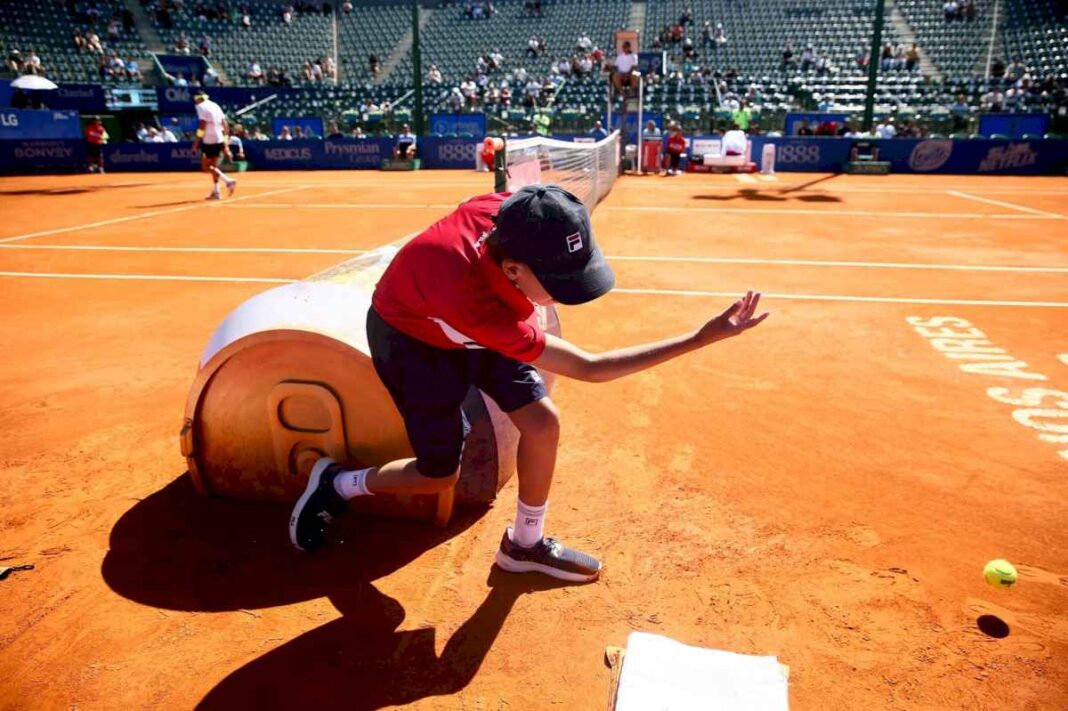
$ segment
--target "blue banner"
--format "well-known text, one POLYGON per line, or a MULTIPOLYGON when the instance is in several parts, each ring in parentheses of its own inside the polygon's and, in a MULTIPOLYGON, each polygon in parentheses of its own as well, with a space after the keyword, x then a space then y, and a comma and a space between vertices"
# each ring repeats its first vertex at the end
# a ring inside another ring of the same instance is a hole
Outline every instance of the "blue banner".
POLYGON ((107 111, 105 91, 102 86, 91 84, 60 84, 58 89, 47 93, 45 100, 49 108, 77 111, 84 114, 101 113, 107 111))
POLYGON ((365 139, 335 139, 321 142, 322 152, 322 159, 327 167, 337 169, 355 168, 364 169, 376 169, 380 167, 383 160, 392 156, 393 139, 384 138, 367 138, 365 139))
POLYGON ((0 80, 0 109, 5 109, 10 107, 14 91, 10 86, 10 80, 0 80))
POLYGON ((31 173, 46 172, 50 173, 79 172, 84 170, 86 160, 84 140, 57 140, 0 140, 0 172, 8 174, 17 173, 31 173))
POLYGON ((978 133, 987 136, 998 134, 1013 138, 1020 138, 1028 134, 1042 136, 1048 131, 1051 117, 1047 114, 984 114, 980 115, 978 133))
POLYGON ((116 172, 131 171, 179 171, 200 170, 200 155, 192 149, 192 144, 188 142, 178 143, 118 143, 105 145, 104 157, 107 170, 116 172))
POLYGON ((665 53, 661 51, 653 52, 640 52, 638 55, 638 69, 645 77, 653 73, 663 76, 664 72, 664 63, 665 53))
POLYGON ((431 115, 430 122, 430 133, 435 134, 458 134, 467 133, 476 138, 482 139, 486 133, 486 118, 483 113, 451 114, 436 113, 431 115))
POLYGON ((71 111, 27 110, 8 109, 0 112, 0 140, 27 139, 79 139, 83 136, 79 113, 71 111))
POLYGON ((200 54, 180 55, 156 54, 155 57, 166 73, 175 79, 180 72, 186 80, 191 81, 194 77, 201 82, 208 65, 200 54))
MULTIPOLYGON (((873 141, 880 149, 880 160, 889 161, 893 173, 1000 175, 1065 175, 1068 171, 1068 140, 1039 140, 1029 141, 995 140, 890 139, 873 141)), ((254 170, 354 169, 377 169, 392 153, 394 139, 372 138, 325 141, 245 141, 245 151, 254 170)), ((854 139, 752 137, 752 160, 760 167, 764 145, 776 144, 776 168, 781 171, 838 172, 848 163, 854 139)), ((83 170, 85 158, 84 140, 0 140, 0 173, 65 172, 83 170)), ((118 143, 105 145, 105 162, 109 171, 199 171, 199 156, 188 142, 165 144, 118 143)), ((419 152, 426 168, 473 169, 480 144, 477 139, 446 139, 427 137, 419 141, 419 152)), ((716 138, 697 136, 690 139, 716 138)))
POLYGON ((776 144, 776 169, 782 171, 819 172, 836 172, 844 170, 850 159, 853 143, 862 140, 872 143, 879 148, 878 160, 891 162, 891 173, 914 173, 976 175, 1065 175, 1068 171, 1068 139, 1021 141, 1004 140, 896 139, 800 138, 779 138, 753 137, 752 141, 752 160, 761 168, 763 145, 776 144))
POLYGON ((434 169, 474 169, 476 156, 481 149, 481 140, 477 138, 447 138, 425 137, 418 142, 418 155, 422 160, 424 167, 434 169))
POLYGON ((1015 141, 1011 140, 889 139, 874 142, 879 148, 879 160, 890 161, 892 173, 930 173, 996 175, 1058 174, 1063 176, 1068 170, 1068 140, 1049 140, 1015 141))

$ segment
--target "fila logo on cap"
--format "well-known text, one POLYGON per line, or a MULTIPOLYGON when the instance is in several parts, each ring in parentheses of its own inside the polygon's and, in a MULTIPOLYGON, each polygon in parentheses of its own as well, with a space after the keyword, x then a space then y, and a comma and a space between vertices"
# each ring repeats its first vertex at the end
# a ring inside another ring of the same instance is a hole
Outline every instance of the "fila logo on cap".
POLYGON ((567 244, 569 253, 577 252, 583 248, 583 241, 580 233, 577 232, 566 237, 567 244))

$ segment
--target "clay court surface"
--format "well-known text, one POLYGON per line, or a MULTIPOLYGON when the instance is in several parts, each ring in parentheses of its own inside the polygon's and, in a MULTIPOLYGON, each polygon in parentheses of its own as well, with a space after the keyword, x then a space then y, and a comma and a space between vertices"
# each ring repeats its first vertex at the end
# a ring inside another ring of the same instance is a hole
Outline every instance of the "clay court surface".
POLYGON ((618 274, 618 291, 583 307, 560 309, 565 336, 596 352, 698 327, 747 287, 762 290, 773 316, 753 332, 629 379, 601 385, 561 381, 554 395, 565 420, 562 449, 549 511, 548 531, 606 561, 599 583, 571 587, 491 571, 492 554, 514 513, 514 479, 492 509, 459 515, 444 532, 423 524, 352 518, 342 525, 333 549, 307 557, 291 550, 285 529, 289 506, 200 498, 192 489, 177 442, 186 398, 202 350, 219 321, 250 296, 418 231, 469 195, 490 190, 490 176, 459 172, 244 173, 235 199, 206 204, 207 178, 187 173, 1 179, 0 245, 0 565, 36 564, 0 582, 0 707, 5 709, 362 708, 604 710, 611 676, 603 663, 605 645, 623 645, 630 630, 654 631, 690 644, 777 657, 791 668, 790 706, 796 709, 1064 709, 1068 704, 1068 396, 1068 353, 1068 180, 1061 178, 859 177, 804 174, 623 178, 594 214, 593 225, 618 274), (983 337, 1013 360, 970 360, 937 338, 941 327, 983 337), (983 563, 1000 556, 1019 564, 1022 579, 1013 590, 994 590, 981 579, 983 563), (961 369, 977 362, 1003 370, 961 369))

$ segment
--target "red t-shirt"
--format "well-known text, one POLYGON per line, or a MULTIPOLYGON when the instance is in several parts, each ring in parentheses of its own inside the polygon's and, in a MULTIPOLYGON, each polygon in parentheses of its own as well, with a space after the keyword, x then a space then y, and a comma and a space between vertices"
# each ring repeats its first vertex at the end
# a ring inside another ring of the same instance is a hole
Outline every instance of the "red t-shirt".
POLYGON ((500 266, 487 252, 479 239, 493 228, 493 220, 508 192, 473 197, 402 247, 377 284, 372 300, 373 306, 384 321, 405 334, 441 349, 486 348, 528 363, 541 355, 545 344, 545 335, 538 322, 534 305, 505 276, 500 266))
POLYGON ((680 155, 686 151, 686 140, 684 136, 680 134, 671 134, 668 139, 667 144, 667 152, 680 155))
POLYGON ((103 142, 103 138, 106 133, 105 126, 101 125, 90 124, 86 129, 86 138, 89 143, 96 144, 100 144, 103 142))

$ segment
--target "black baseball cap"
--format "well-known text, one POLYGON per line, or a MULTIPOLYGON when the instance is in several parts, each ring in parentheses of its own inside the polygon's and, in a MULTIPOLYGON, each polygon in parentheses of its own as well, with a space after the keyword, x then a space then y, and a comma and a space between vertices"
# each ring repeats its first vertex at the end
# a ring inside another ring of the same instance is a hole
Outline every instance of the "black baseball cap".
POLYGON ((594 300, 611 290, 615 284, 614 273, 594 240, 587 209, 577 197, 559 186, 535 184, 521 188, 503 202, 496 219, 498 246, 505 255, 528 265, 553 299, 565 305, 575 305, 594 300))

